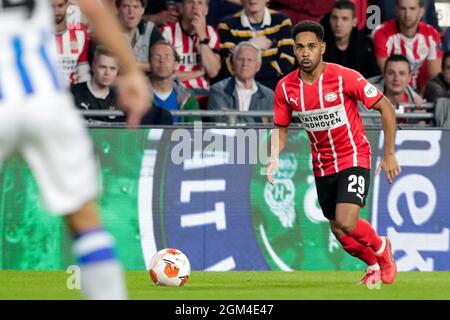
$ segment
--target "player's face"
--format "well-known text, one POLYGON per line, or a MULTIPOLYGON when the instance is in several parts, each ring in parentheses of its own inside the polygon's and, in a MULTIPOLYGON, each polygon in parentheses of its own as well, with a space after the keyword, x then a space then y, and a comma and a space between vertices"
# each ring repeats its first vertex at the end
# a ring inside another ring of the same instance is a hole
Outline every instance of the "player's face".
POLYGON ((444 62, 443 68, 442 73, 443 71, 444 80, 448 83, 446 84, 450 84, 450 57, 447 57, 444 62))
POLYGON ((259 70, 261 66, 257 56, 258 52, 255 48, 248 46, 243 46, 239 51, 238 55, 233 59, 233 64, 235 72, 236 77, 241 81, 249 80, 254 79, 256 74, 259 70))
POLYGON ((151 72, 153 77, 157 79, 164 79, 169 78, 173 76, 177 68, 177 64, 173 49, 166 45, 158 45, 152 48, 152 52, 150 60, 150 66, 151 72))
POLYGON ((244 10, 245 10, 247 14, 255 14, 264 11, 267 3, 270 1, 268 0, 241 0, 243 7, 244 5, 244 10))
POLYGON ((319 64, 322 60, 322 56, 325 51, 325 43, 321 41, 317 38, 316 34, 312 32, 302 32, 297 34, 294 40, 294 53, 302 71, 306 73, 311 73, 319 64))
POLYGON ((406 89, 411 78, 411 74, 409 70, 409 67, 407 63, 403 61, 396 61, 394 62, 389 62, 386 66, 385 74, 384 76, 386 88, 389 91, 394 94, 399 94, 404 93, 406 89))
POLYGON ((398 0, 396 8, 396 12, 400 25, 404 27, 409 29, 417 26, 420 20, 424 14, 424 9, 420 7, 419 0, 398 0))
POLYGON ((123 0, 119 8, 119 17, 124 27, 128 29, 132 29, 137 27, 143 16, 145 9, 139 0, 123 0))
POLYGON ((330 23, 331 29, 333 33, 336 38, 344 38, 350 36, 352 30, 357 24, 356 18, 353 15, 352 10, 348 9, 333 9, 330 18, 330 23))
POLYGON ((66 16, 66 12, 69 4, 68 0, 52 0, 52 6, 55 18, 55 23, 56 25, 60 24, 65 21, 66 16))
POLYGON ((115 58, 104 55, 99 55, 96 61, 95 60, 92 66, 93 68, 93 79, 99 86, 104 87, 109 87, 113 85, 116 80, 119 71, 119 67, 118 62, 115 58))
POLYGON ((206 17, 206 16, 208 12, 208 4, 207 0, 184 0, 182 3, 181 10, 181 14, 183 18, 189 21, 193 20, 195 16, 206 17))

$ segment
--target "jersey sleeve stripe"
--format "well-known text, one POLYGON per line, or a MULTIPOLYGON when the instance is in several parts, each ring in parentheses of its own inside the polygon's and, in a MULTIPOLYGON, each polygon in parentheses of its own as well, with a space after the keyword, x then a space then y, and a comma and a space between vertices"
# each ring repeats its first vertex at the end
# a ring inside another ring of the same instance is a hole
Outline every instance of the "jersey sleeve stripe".
POLYGON ((286 100, 286 102, 289 106, 290 105, 286 90, 285 82, 283 82, 282 85, 283 92, 286 100))
MULTIPOLYGON (((358 157, 357 149, 352 132, 350 123, 347 120, 347 128, 350 141, 352 146, 353 152, 353 166, 357 167, 357 161, 358 157)), ((342 104, 345 105, 344 97, 343 92, 343 80, 342 76, 339 76, 339 93, 340 99, 342 104)))
POLYGON ((34 89, 31 82, 30 77, 27 71, 23 62, 23 47, 22 40, 18 37, 14 37, 12 40, 15 54, 16 62, 16 66, 19 72, 26 94, 29 95, 33 93, 34 89))

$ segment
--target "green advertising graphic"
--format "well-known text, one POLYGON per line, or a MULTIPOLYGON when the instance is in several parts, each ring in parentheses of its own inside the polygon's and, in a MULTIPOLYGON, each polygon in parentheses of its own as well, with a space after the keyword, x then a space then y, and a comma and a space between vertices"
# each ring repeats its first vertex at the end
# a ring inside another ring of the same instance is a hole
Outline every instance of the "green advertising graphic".
MULTIPOLYGON (((290 130, 287 146, 280 159, 280 167, 276 175, 277 183, 274 187, 267 183, 259 165, 249 165, 250 176, 238 182, 243 186, 249 185, 248 199, 239 199, 249 204, 243 212, 232 212, 233 215, 251 215, 248 224, 253 230, 255 240, 268 268, 275 270, 363 270, 363 263, 345 253, 331 233, 318 205, 311 165, 310 144, 304 130, 290 130)), ((170 226, 161 225, 160 220, 156 223, 152 219, 160 219, 161 201, 172 198, 175 203, 181 198, 178 194, 168 197, 167 190, 181 189, 176 186, 153 185, 154 176, 161 176, 172 164, 167 144, 160 133, 155 135, 156 130, 142 129, 138 130, 108 129, 90 129, 101 171, 100 181, 103 190, 99 203, 101 210, 101 217, 106 229, 112 233, 117 241, 118 255, 127 270, 145 270, 147 260, 154 252, 156 245, 166 244, 161 231, 154 228, 171 230, 170 226), (164 199, 162 188, 166 190, 164 199), (162 143, 166 147, 158 148, 162 143)), ((37 270, 63 269, 74 263, 70 250, 70 235, 61 217, 48 215, 40 200, 37 186, 28 168, 20 158, 14 156, 5 163, 0 173, 0 269, 37 270)), ((167 185, 176 179, 172 168, 171 174, 158 179, 167 185)), ((370 133, 368 137, 373 145, 378 143, 379 131, 370 133)), ((233 164, 222 168, 220 173, 232 177, 233 164)), ((226 204, 235 202, 235 194, 225 192, 226 204)), ((239 263, 236 257, 225 257, 225 261, 231 265, 239 263)), ((215 168, 210 166, 208 174, 215 176, 215 168)), ((363 209, 361 216, 368 219, 368 211, 363 209)), ((196 249, 202 256, 205 248, 200 246, 196 249)), ((240 235, 232 230, 242 229, 229 229, 234 238, 240 235)), ((370 195, 366 204, 369 209, 371 201, 370 195)), ((164 223, 180 223, 176 221, 165 220, 164 223)), ((242 173, 248 169, 241 166, 242 173)), ((186 182, 180 182, 182 186, 187 186, 186 182)), ((171 134, 165 130, 164 136, 171 134)), ((190 239, 182 239, 187 243, 190 239)))
MULTIPOLYGON (((0 174, 0 258, 0 269, 35 270, 49 270, 62 269, 74 263, 71 253, 70 241, 71 237, 61 217, 48 215, 39 197, 38 188, 30 171, 21 158, 13 157, 4 166, 0 174)), ((138 130, 128 131, 117 129, 90 129, 101 172, 102 195, 99 202, 101 209, 101 218, 105 228, 113 234, 117 242, 118 254, 126 269, 144 269, 144 263, 140 242, 137 202, 139 178, 143 151, 147 142, 148 130, 138 130)))

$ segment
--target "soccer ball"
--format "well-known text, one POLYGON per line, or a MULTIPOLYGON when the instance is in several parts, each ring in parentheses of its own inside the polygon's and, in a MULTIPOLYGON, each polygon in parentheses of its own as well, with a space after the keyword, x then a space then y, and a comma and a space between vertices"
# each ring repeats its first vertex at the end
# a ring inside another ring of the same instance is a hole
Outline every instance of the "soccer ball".
POLYGON ((161 250, 154 255, 151 261, 150 270, 149 270, 151 278, 156 285, 175 287, 183 286, 187 281, 191 271, 190 263, 187 257, 178 249, 167 248, 161 250))

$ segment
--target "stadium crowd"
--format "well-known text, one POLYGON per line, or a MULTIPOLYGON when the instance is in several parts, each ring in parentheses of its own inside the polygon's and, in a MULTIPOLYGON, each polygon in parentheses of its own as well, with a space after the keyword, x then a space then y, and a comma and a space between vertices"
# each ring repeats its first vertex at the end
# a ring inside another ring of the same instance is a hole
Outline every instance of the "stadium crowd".
MULTIPOLYGON (((323 60, 357 70, 381 91, 396 106, 398 114, 427 112, 436 115, 431 119, 397 118, 399 124, 422 125, 447 125, 446 119, 450 105, 450 28, 438 24, 434 0, 227 0, 101 0, 115 12, 123 29, 123 35, 127 40, 141 69, 148 75, 149 87, 153 94, 152 107, 142 121, 143 125, 163 124, 168 125, 202 120, 208 122, 227 122, 225 117, 172 116, 170 110, 210 110, 273 111, 273 91, 278 81, 297 67, 293 52, 292 25, 303 20, 313 20, 321 23, 325 30, 326 51, 323 60), (366 14, 372 5, 377 5, 374 15, 366 14), (433 112, 438 104, 439 112, 433 112)), ((85 110, 117 110, 114 83, 120 76, 120 68, 114 53, 107 48, 97 45, 90 27, 82 15, 74 0, 52 0, 55 17, 55 42, 59 57, 59 65, 65 80, 70 86, 78 108, 85 110)), ((88 122, 104 124, 124 122, 126 118, 118 116, 85 117, 88 122)), ((269 123, 268 117, 243 117, 238 120, 243 123, 269 123)), ((381 125, 378 118, 364 118, 365 125, 381 125)), ((361 112, 370 112, 361 104, 361 112)))

